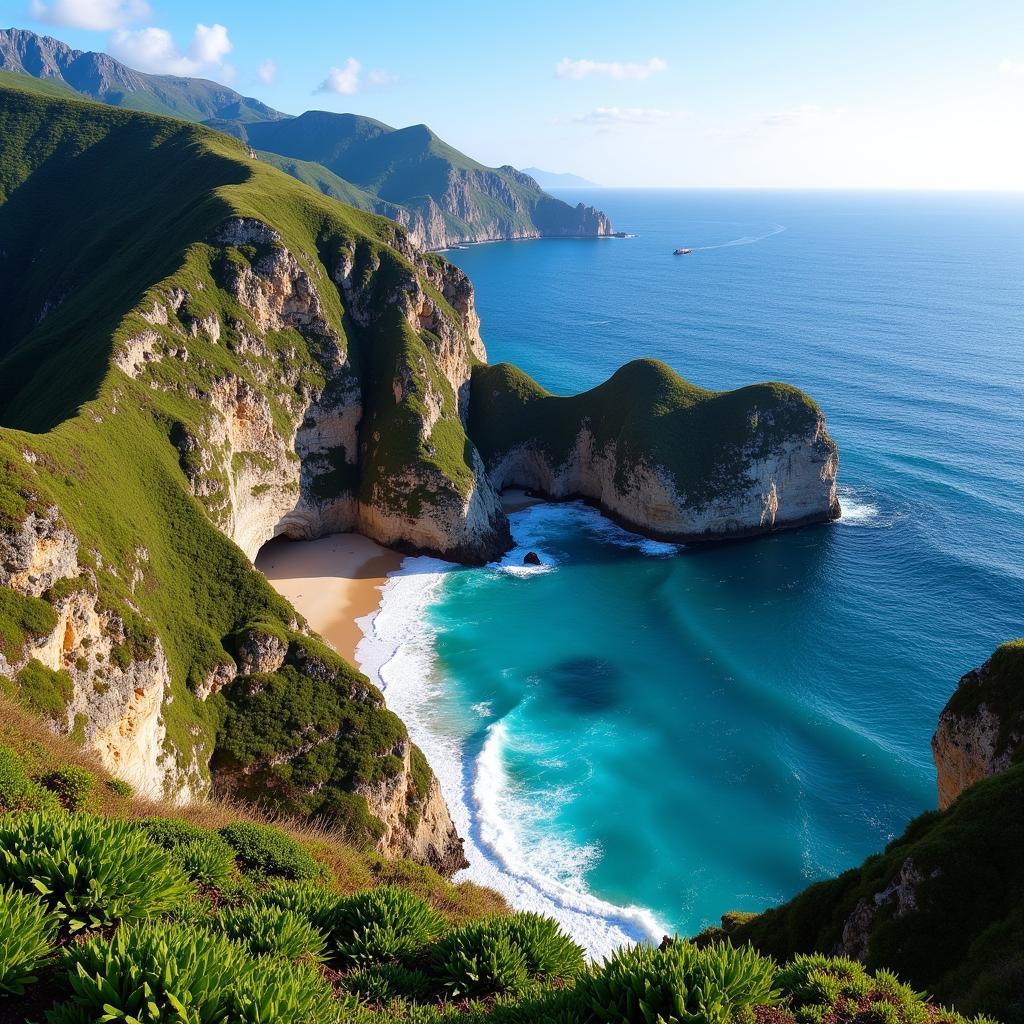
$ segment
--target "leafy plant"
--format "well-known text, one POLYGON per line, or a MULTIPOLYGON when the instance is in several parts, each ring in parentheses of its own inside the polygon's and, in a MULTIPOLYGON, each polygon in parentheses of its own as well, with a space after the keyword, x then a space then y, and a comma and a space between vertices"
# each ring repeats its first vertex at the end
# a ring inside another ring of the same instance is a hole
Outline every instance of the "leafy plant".
POLYGON ((82 808, 95 787, 95 778, 92 772, 74 765, 65 765, 50 772, 41 779, 42 785, 55 794, 63 807, 71 811, 76 811, 82 808))
POLYGON ((777 1004, 780 995, 775 983, 776 964, 747 947, 736 948, 719 943, 700 948, 685 942, 678 941, 659 949, 643 945, 620 950, 593 973, 581 976, 576 988, 580 1008, 589 1011, 604 1024, 725 1024, 743 1007, 777 1004))
POLYGON ((579 975, 585 968, 584 950, 562 931, 554 919, 536 913, 520 912, 509 917, 496 919, 497 926, 505 931, 513 943, 523 951, 526 961, 528 974, 531 980, 566 981, 579 975))
POLYGON ((328 918, 331 938, 341 958, 347 962, 364 965, 391 960, 407 961, 417 956, 444 931, 444 919, 424 900, 407 890, 392 886, 384 886, 340 900, 328 918))
POLYGON ((293 960, 323 961, 327 943, 326 936, 298 913, 270 906, 250 905, 229 910, 222 915, 221 926, 229 937, 241 942, 254 954, 272 953, 293 960))
POLYGON ((112 778, 107 780, 106 785, 109 790, 117 796, 124 798, 131 798, 134 792, 132 786, 128 783, 120 779, 112 778))
POLYGON ((266 876, 297 880, 323 878, 323 870, 306 849, 282 831, 271 826, 242 821, 233 823, 218 830, 219 835, 234 849, 237 862, 243 871, 266 876))
POLYGON ((268 887, 256 896, 254 902, 258 905, 263 905, 297 913, 315 927, 323 931, 330 931, 333 914, 341 898, 337 893, 323 885, 313 882, 291 882, 279 880, 272 880, 268 887))
POLYGON ((169 859, 168 854, 148 842, 142 834, 127 823, 100 819, 93 816, 33 813, 0 820, 0 884, 9 883, 23 891, 40 895, 69 931, 101 927, 125 921, 135 921, 170 910, 190 895, 191 887, 186 877, 169 859))
POLYGON ((344 978, 345 989, 366 1001, 384 1004, 396 999, 415 1001, 426 1001, 431 995, 433 987, 430 977, 421 970, 411 969, 400 964, 376 964, 351 973, 344 978))
POLYGON ((776 981, 779 986, 791 999, 796 1008, 811 1005, 832 1005, 840 996, 857 1000, 871 989, 871 979, 861 964, 853 960, 841 957, 831 957, 820 954, 798 955, 777 972, 776 981))
POLYGON ((143 1023, 171 1021, 183 1024, 212 1024, 231 1020, 231 1024, 283 1024, 296 1021, 305 1024, 333 1024, 339 1019, 338 1008, 328 984, 312 969, 272 958, 251 958, 243 947, 220 935, 179 925, 156 923, 118 930, 110 940, 98 936, 68 950, 65 959, 72 996, 50 1013, 49 1024, 89 1024, 101 1020, 143 1023))
POLYGON ((11 887, 0 889, 0 994, 19 995, 36 979, 33 972, 50 953, 57 928, 57 922, 40 899, 11 887))
POLYGON ((0 747, 0 811, 22 811, 55 809, 59 806, 56 796, 31 779, 27 773, 22 759, 13 751, 5 747, 0 747))
POLYGON ((530 981, 527 958, 523 950, 512 938, 499 918, 467 925, 450 933, 438 942, 431 953, 434 972, 450 995, 459 997, 521 992, 530 981))
POLYGON ((235 854, 233 848, 216 832, 173 818, 149 818, 136 823, 149 840, 167 851, 173 863, 177 864, 192 880, 206 887, 222 890, 228 885, 235 870, 235 854))

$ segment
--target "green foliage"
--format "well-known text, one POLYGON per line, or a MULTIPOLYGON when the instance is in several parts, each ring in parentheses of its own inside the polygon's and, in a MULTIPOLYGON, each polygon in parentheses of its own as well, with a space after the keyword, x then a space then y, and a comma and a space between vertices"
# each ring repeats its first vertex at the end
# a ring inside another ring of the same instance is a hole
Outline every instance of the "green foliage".
POLYGON ((222 936, 180 925, 157 923, 118 930, 112 938, 94 937, 82 945, 70 947, 64 958, 73 995, 48 1016, 49 1024, 91 1024, 99 1020, 121 1020, 143 1024, 171 1021, 193 1024, 228 1022, 232 1024, 333 1024, 339 1020, 339 1010, 329 986, 312 968, 269 957, 251 958, 244 947, 222 936))
POLYGON ((444 930, 444 920, 426 901, 404 889, 391 885, 359 893, 338 902, 329 918, 330 938, 343 962, 364 965, 393 960, 408 962, 419 956, 444 930))
POLYGON ((109 778, 105 783, 107 788, 116 796, 126 799, 130 799, 134 794, 132 786, 123 780, 116 778, 109 778))
POLYGON ((821 410, 800 390, 781 383, 763 383, 727 392, 710 392, 687 382, 666 365, 651 359, 634 361, 619 369, 608 381, 587 392, 569 397, 554 397, 510 363, 474 367, 470 405, 469 434, 489 468, 510 450, 524 444, 542 453, 555 469, 566 462, 585 422, 593 433, 597 451, 612 443, 616 451, 616 483, 624 490, 639 463, 650 462, 666 469, 689 504, 697 507, 731 487, 739 488, 747 483, 745 468, 751 459, 763 456, 794 434, 805 435, 815 429, 821 410))
POLYGON ((323 932, 313 926, 300 913, 266 905, 250 905, 227 910, 222 914, 221 925, 226 935, 244 944, 254 955, 270 953, 292 960, 302 959, 317 962, 324 960, 327 940, 323 932))
POLYGON ((0 889, 0 995, 20 995, 36 979, 33 973, 50 953, 57 929, 57 921, 38 897, 8 887, 0 889))
POLYGON ((316 879, 323 877, 324 871, 307 850, 281 830, 270 826, 244 821, 239 821, 223 827, 217 831, 233 850, 239 867, 245 872, 261 876, 281 878, 293 880, 316 879))
POLYGON ((728 1024, 733 1015, 745 1007, 778 1003, 780 994, 775 982, 775 964, 748 948, 737 948, 717 943, 701 948, 685 942, 677 941, 659 950, 643 945, 620 950, 597 970, 582 977, 576 987, 578 1005, 604 1024, 728 1024))
POLYGON ((100 819, 92 816, 57 813, 15 815, 0 819, 0 884, 9 883, 23 891, 40 895, 66 928, 73 931, 144 919, 168 911, 190 895, 191 887, 182 872, 172 864, 166 853, 148 842, 142 834, 127 823, 100 819))
POLYGON ((524 951, 500 925, 499 919, 465 926, 444 936, 435 946, 432 952, 433 970, 447 991, 454 997, 478 996, 501 993, 516 994, 527 988, 529 980, 527 961, 524 951))
POLYGON ((776 982, 798 1008, 815 1004, 831 1004, 841 997, 858 1000, 871 989, 871 980, 861 963, 846 958, 825 956, 820 954, 798 955, 778 971, 776 982))
POLYGON ((26 641, 45 636, 52 632, 57 623, 57 613, 48 602, 40 598, 24 596, 7 587, 0 587, 0 654, 11 662, 19 661, 26 641))
POLYGON ((33 659, 16 674, 16 682, 21 698, 30 709, 41 715, 54 719, 61 719, 73 693, 73 683, 69 673, 63 670, 55 671, 33 659))
POLYGON ((393 1000, 407 1000, 415 1002, 424 1002, 430 999, 433 992, 433 984, 431 978, 421 970, 406 967, 400 964, 386 963, 371 965, 348 974, 344 980, 345 990, 368 1002, 386 1004, 393 1000))
POLYGON ((254 897, 255 904, 290 911, 298 914, 312 925, 323 931, 328 931, 331 926, 331 920, 340 898, 338 894, 325 886, 314 882, 290 882, 278 880, 271 880, 270 884, 254 897))
POLYGON ((1024 981, 1024 770, 1022 764, 970 786, 945 812, 923 815, 883 852, 835 879, 816 884, 782 906, 768 910, 731 931, 733 942, 747 942, 782 961, 799 954, 837 948, 845 922, 862 899, 872 904, 876 893, 884 892, 910 861, 921 880, 915 887, 916 910, 896 916, 884 902, 868 925, 866 968, 894 970, 910 984, 969 1013, 987 1013, 1009 1022, 1024 1019, 1016 995, 1024 981))
POLYGON ((42 785, 56 795, 61 805, 67 810, 76 811, 82 808, 95 788, 95 776, 89 770, 73 765, 65 765, 50 772, 41 779, 42 785))
POLYGON ((56 795, 45 789, 28 776, 23 760, 13 751, 5 747, 0 747, 0 811, 11 812, 15 811, 56 810, 59 805, 56 795))
POLYGON ((215 831, 203 828, 178 819, 157 817, 140 820, 136 824, 151 842, 167 851, 172 862, 182 869, 189 878, 205 887, 221 890, 225 889, 230 883, 236 867, 234 848, 215 831))
POLYGON ((448 991, 455 997, 519 992, 530 982, 567 982, 581 974, 585 968, 584 951, 562 932, 555 920, 533 913, 521 912, 510 916, 490 919, 467 925, 443 937, 433 950, 434 969, 448 991))

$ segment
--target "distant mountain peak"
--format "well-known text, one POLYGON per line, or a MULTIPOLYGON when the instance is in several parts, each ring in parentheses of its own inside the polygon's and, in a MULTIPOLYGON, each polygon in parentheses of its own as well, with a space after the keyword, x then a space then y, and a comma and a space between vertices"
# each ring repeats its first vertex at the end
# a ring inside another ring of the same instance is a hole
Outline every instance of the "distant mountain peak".
POLYGON ((536 167, 528 167, 522 169, 521 173, 528 175, 539 185, 543 188, 572 187, 600 187, 597 183, 575 174, 569 173, 550 172, 536 167))

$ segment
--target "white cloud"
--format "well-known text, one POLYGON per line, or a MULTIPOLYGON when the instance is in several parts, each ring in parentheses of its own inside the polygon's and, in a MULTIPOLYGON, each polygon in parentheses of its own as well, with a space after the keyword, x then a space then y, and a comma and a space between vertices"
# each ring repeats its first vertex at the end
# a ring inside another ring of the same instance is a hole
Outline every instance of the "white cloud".
POLYGON ((998 65, 998 71, 1005 76, 1016 78, 1024 78, 1024 61, 1015 61, 1005 57, 998 65))
POLYGON ((656 108, 608 106, 601 107, 573 118, 573 122, 601 127, 608 127, 624 125, 661 125, 688 117, 685 111, 668 111, 656 108))
POLYGON ((260 80, 267 84, 273 84, 276 80, 278 72, 278 67, 275 61, 269 59, 260 64, 257 73, 260 80))
POLYGON ((184 52, 177 47, 170 32, 163 28, 151 27, 135 30, 119 29, 110 36, 109 48, 112 55, 132 67, 145 72, 186 76, 195 76, 201 74, 216 74, 223 79, 234 79, 234 67, 223 63, 223 59, 232 48, 227 29, 218 23, 210 26, 198 23, 188 51, 184 52))
MULTIPOLYGON (((332 66, 326 78, 315 91, 322 93, 326 92, 344 95, 352 95, 358 93, 364 87, 363 67, 360 61, 350 56, 342 67, 332 66)), ((365 83, 376 87, 388 85, 397 81, 397 76, 384 69, 372 69, 365 75, 365 83)))
POLYGON ((191 57, 203 64, 218 64, 233 48, 228 36, 227 28, 219 23, 209 26, 200 23, 196 25, 191 48, 191 57))
POLYGON ((150 9, 145 0, 49 0, 30 0, 29 11, 32 17, 50 24, 96 30, 109 30, 118 28, 149 15, 150 9))
POLYGON ((555 66, 555 76, 561 79, 578 80, 593 76, 610 78, 620 80, 645 80, 668 69, 668 62, 661 58, 654 57, 642 62, 602 62, 583 59, 574 61, 567 57, 560 60, 555 66))

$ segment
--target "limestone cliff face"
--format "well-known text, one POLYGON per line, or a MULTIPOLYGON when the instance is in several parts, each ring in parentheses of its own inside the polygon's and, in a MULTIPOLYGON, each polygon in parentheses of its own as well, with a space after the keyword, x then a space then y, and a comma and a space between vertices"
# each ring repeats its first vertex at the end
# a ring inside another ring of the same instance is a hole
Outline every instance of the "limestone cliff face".
POLYGON ((495 489, 522 487, 553 499, 584 498, 627 527, 650 537, 678 542, 736 537, 835 518, 840 512, 836 494, 837 450, 820 412, 799 392, 770 385, 717 395, 693 388, 662 364, 638 360, 592 391, 566 399, 550 396, 517 370, 501 366, 480 368, 474 377, 470 427, 495 489))
MULTIPOLYGON (((47 633, 31 638, 19 656, 10 662, 0 653, 0 675, 14 677, 31 662, 37 662, 68 680, 67 702, 54 727, 62 732, 77 735, 87 747, 95 751, 107 769, 131 784, 139 794, 155 798, 170 797, 185 801, 205 791, 202 771, 194 771, 167 746, 162 710, 171 686, 167 662, 159 639, 153 638, 130 649, 122 617, 98 603, 95 571, 78 566, 78 541, 61 520, 56 507, 28 516, 17 531, 0 531, 0 584, 26 597, 39 597, 63 581, 75 581, 51 599, 56 621, 47 633)), ((138 563, 144 563, 148 554, 141 548, 136 553, 138 563)), ((140 569, 130 582, 132 588, 142 577, 140 569)))
POLYGON ((1006 770, 1020 757, 1024 745, 1024 641, 1003 644, 984 665, 965 674, 960 680, 957 689, 941 713, 931 744, 936 769, 939 807, 944 810, 969 786, 982 779, 1006 770))
POLYGON ((602 211, 582 203, 572 207, 547 195, 531 177, 506 164, 497 170, 449 167, 445 190, 437 199, 433 196, 386 211, 405 227, 416 244, 425 249, 441 249, 460 244, 499 240, 553 237, 606 237, 615 234, 610 220, 602 211))

